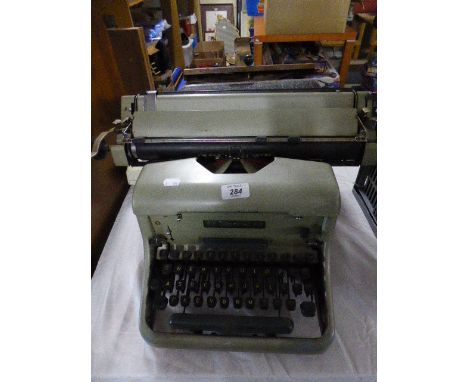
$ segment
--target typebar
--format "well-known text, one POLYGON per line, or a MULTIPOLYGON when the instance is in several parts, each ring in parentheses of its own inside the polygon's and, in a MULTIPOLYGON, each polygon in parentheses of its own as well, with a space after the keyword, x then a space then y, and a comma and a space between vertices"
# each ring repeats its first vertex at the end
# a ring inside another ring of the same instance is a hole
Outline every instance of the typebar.
POLYGON ((175 313, 171 315, 169 323, 173 329, 178 329, 194 331, 211 331, 222 335, 231 334, 263 334, 267 335, 282 334, 290 334, 294 327, 293 320, 284 317, 254 316, 241 316, 221 315, 175 313))

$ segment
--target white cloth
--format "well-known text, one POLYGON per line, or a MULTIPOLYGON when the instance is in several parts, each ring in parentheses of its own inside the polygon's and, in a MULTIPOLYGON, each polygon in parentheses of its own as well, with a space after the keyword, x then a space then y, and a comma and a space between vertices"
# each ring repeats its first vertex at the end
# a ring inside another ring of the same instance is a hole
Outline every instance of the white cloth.
POLYGON ((160 381, 281 381, 376 381, 376 239, 352 193, 353 184, 357 174, 357 167, 336 167, 335 171, 341 194, 341 211, 330 245, 331 269, 336 327, 335 339, 325 353, 316 355, 305 355, 242 353, 216 351, 159 349, 148 345, 141 336, 138 328, 143 260, 143 245, 136 219, 131 209, 132 187, 127 195, 111 232, 92 279, 92 381, 131 381, 135 382, 160 381))

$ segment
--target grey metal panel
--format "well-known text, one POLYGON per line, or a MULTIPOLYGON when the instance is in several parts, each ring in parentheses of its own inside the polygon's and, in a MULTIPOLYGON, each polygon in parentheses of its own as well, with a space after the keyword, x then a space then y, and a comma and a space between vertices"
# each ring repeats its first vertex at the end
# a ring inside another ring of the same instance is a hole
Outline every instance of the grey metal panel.
POLYGON ((136 112, 133 127, 135 137, 208 137, 261 136, 312 136, 335 137, 355 136, 357 132, 356 110, 352 108, 293 108, 285 109, 271 108, 273 109, 206 111, 174 111, 136 112))
POLYGON ((249 174, 213 174, 193 158, 181 160, 149 164, 144 167, 135 187, 133 198, 133 210, 136 215, 155 216, 175 215, 179 213, 241 212, 268 212, 288 214, 294 216, 337 216, 340 208, 340 198, 338 186, 331 166, 325 163, 279 158, 257 172, 249 174), (221 185, 248 182, 251 197, 227 200, 221 198, 221 185), (181 180, 177 187, 165 187, 163 183, 166 178, 181 180))
POLYGON ((166 95, 162 94, 157 96, 157 106, 158 110, 163 111, 206 110, 204 111, 223 110, 245 110, 303 108, 310 108, 314 107, 327 108, 334 108, 339 107, 348 108, 352 108, 354 103, 354 94, 351 92, 282 92, 278 93, 256 92, 255 93, 249 92, 244 93, 240 92, 208 94, 176 94, 166 95))

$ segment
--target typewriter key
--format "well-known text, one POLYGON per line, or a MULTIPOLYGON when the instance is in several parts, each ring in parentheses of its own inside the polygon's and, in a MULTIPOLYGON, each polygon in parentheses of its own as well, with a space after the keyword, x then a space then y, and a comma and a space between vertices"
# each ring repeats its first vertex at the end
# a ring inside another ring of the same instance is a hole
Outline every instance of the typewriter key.
POLYGON ((184 279, 180 279, 176 281, 176 289, 177 291, 184 292, 185 288, 185 281, 184 279))
POLYGON ((195 280, 194 279, 190 281, 189 286, 189 290, 194 292, 198 292, 199 288, 199 283, 195 280))
POLYGON ((179 251, 171 250, 168 255, 168 258, 171 260, 178 260, 180 255, 179 251))
POLYGON ((296 297, 297 296, 299 295, 302 294, 302 285, 298 283, 294 283, 292 287, 293 291, 296 297))
POLYGON ((194 254, 194 260, 197 261, 198 261, 202 260, 203 256, 203 253, 200 251, 196 251, 194 254))
POLYGON ((261 298, 259 299, 260 307, 261 309, 266 310, 268 309, 268 298, 261 298))
POLYGON ((241 293, 243 293, 243 294, 247 292, 248 290, 248 283, 245 281, 241 283, 241 293))
POLYGON ((194 277, 196 273, 197 269, 196 266, 189 266, 188 271, 189 276, 190 276, 194 277))
POLYGON ((181 276, 183 275, 184 269, 184 268, 182 264, 178 264, 177 266, 176 264, 175 270, 175 274, 181 276))
POLYGON ((202 275, 206 275, 208 272, 208 268, 206 266, 202 266, 204 267, 201 267, 200 272, 202 275))
POLYGON ((225 268, 225 272, 227 276, 228 275, 232 274, 232 267, 229 266, 225 268))
POLYGON ((254 285, 254 294, 256 295, 260 293, 261 293, 262 289, 262 286, 260 282, 255 282, 254 285))
POLYGON ((236 309, 240 309, 242 306, 242 299, 239 297, 235 297, 233 301, 233 304, 236 309))
POLYGON ((197 307, 201 307, 203 304, 203 300, 202 296, 197 295, 197 296, 194 297, 194 305, 197 307))
POLYGON ((282 300, 279 298, 274 298, 273 301, 273 305, 274 309, 279 310, 281 309, 282 304, 282 300))
POLYGON ((255 300, 251 297, 248 297, 246 300, 246 307, 249 309, 253 309, 255 304, 255 300))
POLYGON ((219 275, 221 272, 221 268, 217 266, 213 267, 213 274, 215 275, 219 275))
POLYGON ((209 292, 210 288, 211 288, 211 284, 210 281, 203 281, 201 287, 203 292, 209 292))
POLYGON ((218 280, 219 281, 216 281, 214 285, 214 289, 217 293, 221 293, 223 287, 223 283, 222 282, 218 280))
POLYGON ((273 294, 275 293, 275 285, 272 281, 268 281, 266 285, 266 289, 268 293, 272 295, 273 294))
POLYGON ((171 295, 169 299, 169 305, 173 307, 177 305, 179 301, 179 296, 177 295, 171 295))
POLYGON ((190 296, 188 295, 182 295, 180 301, 182 307, 187 307, 190 303, 190 296))
POLYGON ((209 261, 213 261, 215 258, 215 253, 212 251, 207 251, 206 254, 206 259, 209 261))
POLYGON ((294 311, 296 307, 296 301, 293 299, 287 299, 285 303, 286 307, 289 311, 294 311))
POLYGON ((168 255, 168 251, 163 249, 159 251, 159 259, 163 260, 167 260, 168 255))
POLYGON ((231 282, 228 282, 227 287, 226 287, 228 292, 231 293, 233 293, 235 289, 235 283, 233 281, 229 281, 231 282))
POLYGON ((224 309, 228 308, 229 304, 229 298, 225 296, 224 296, 220 298, 220 306, 224 309))
POLYGON ((172 264, 164 264, 161 269, 161 273, 163 276, 167 276, 171 274, 173 269, 172 264))
POLYGON ((192 252, 190 251, 184 251, 182 254, 182 260, 189 260, 191 258, 192 254, 192 252))
POLYGON ((215 296, 209 296, 207 299, 207 304, 209 308, 214 308, 216 306, 217 300, 215 296))
POLYGON ((172 291, 174 287, 174 281, 173 279, 169 279, 164 282, 164 287, 163 287, 165 291, 172 292, 172 291))

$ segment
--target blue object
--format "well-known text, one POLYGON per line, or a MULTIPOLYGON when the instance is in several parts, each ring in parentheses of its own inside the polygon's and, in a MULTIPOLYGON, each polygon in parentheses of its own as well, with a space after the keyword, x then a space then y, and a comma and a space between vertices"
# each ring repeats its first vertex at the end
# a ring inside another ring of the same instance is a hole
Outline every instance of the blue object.
POLYGON ((182 77, 179 82, 175 89, 176 92, 179 91, 185 86, 186 82, 184 78, 183 77, 183 71, 180 67, 176 67, 173 71, 171 78, 171 82, 175 84, 180 77, 182 77))
POLYGON ((263 13, 260 13, 258 10, 258 3, 261 1, 257 0, 246 0, 247 10, 247 14, 250 16, 263 16, 263 13))

